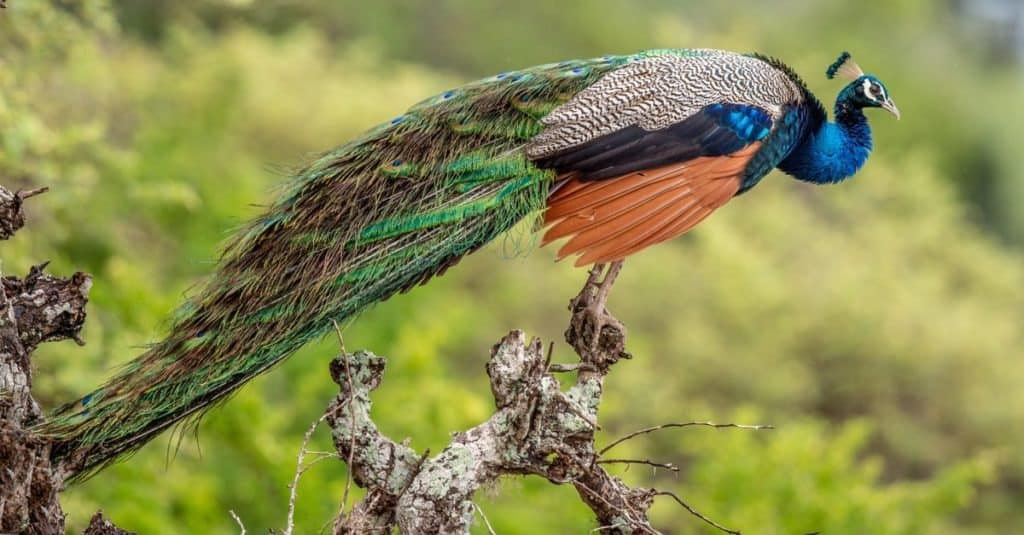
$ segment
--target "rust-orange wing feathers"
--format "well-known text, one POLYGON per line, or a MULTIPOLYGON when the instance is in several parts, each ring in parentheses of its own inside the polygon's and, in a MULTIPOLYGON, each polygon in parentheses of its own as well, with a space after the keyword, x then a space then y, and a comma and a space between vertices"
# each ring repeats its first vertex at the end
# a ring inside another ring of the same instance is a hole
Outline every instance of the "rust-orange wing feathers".
POLYGON ((733 153, 717 156, 704 156, 651 169, 630 172, 620 176, 596 181, 581 180, 577 173, 566 173, 561 185, 550 195, 543 222, 547 228, 542 240, 544 245, 563 238, 569 239, 557 252, 558 259, 577 254, 576 266, 620 260, 647 247, 685 233, 739 192, 747 165, 760 148, 761 142, 754 142, 733 153))

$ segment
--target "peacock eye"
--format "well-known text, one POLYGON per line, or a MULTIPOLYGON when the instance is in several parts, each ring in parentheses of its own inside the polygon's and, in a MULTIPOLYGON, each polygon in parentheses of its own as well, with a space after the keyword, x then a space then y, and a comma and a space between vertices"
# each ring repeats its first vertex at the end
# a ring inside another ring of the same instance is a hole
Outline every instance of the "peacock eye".
POLYGON ((882 90, 880 86, 876 84, 872 84, 870 89, 872 94, 877 96, 881 95, 882 90))

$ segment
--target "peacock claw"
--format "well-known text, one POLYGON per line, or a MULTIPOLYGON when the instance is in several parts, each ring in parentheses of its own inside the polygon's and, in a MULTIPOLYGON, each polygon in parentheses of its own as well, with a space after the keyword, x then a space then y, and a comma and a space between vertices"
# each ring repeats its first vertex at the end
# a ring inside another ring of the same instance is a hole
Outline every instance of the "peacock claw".
POLYGON ((604 306, 595 304, 586 308, 584 312, 588 317, 589 322, 591 326, 590 331, 592 334, 589 341, 591 351, 595 351, 599 349, 602 336, 605 336, 605 328, 608 327, 613 331, 624 332, 626 327, 618 320, 610 314, 604 306))
POLYGON ((622 261, 615 261, 605 270, 603 264, 598 264, 593 267, 582 290, 570 303, 570 308, 573 312, 573 319, 566 335, 567 339, 581 355, 585 353, 598 361, 612 363, 620 358, 628 358, 629 354, 623 350, 626 330, 624 325, 607 311, 606 302, 610 291, 622 267, 622 261))

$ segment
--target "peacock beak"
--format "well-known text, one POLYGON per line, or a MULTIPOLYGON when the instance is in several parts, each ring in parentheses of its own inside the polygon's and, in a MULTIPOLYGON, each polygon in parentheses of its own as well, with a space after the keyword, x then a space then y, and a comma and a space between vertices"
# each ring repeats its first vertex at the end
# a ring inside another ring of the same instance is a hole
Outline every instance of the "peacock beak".
POLYGON ((900 113, 897 107, 891 99, 887 99, 882 103, 882 107, 889 112, 894 115, 897 120, 901 119, 900 118, 900 113))

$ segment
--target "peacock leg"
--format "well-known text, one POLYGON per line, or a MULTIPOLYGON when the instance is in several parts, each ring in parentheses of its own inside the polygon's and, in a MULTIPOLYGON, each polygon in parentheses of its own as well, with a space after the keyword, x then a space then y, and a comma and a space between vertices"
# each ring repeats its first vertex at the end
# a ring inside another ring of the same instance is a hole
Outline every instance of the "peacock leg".
POLYGON ((585 349, 591 352, 598 350, 606 327, 620 335, 614 338, 621 339, 625 333, 625 326, 610 314, 606 307, 607 298, 613 285, 623 266, 623 259, 610 263, 606 270, 604 264, 594 265, 582 290, 570 303, 570 307, 574 314, 573 325, 569 332, 570 343, 582 342, 585 349))
MULTIPOLYGON (((610 264, 606 272, 603 280, 598 288, 598 292, 594 303, 604 308, 608 295, 624 264, 624 260, 617 260, 610 264)), ((605 314, 608 311, 604 310, 605 314)), ((610 316, 607 317, 614 319, 610 316)))
POLYGON ((595 319, 594 338, 591 343, 596 347, 601 338, 602 329, 606 326, 612 327, 615 330, 625 334, 625 326, 616 318, 609 313, 606 307, 607 298, 614 283, 622 269, 625 260, 619 260, 611 263, 605 273, 604 278, 597 288, 596 296, 593 301, 589 306, 590 312, 595 319))

